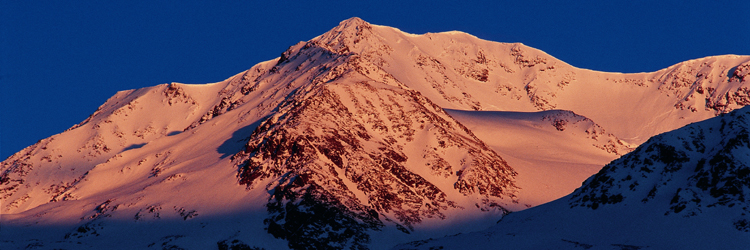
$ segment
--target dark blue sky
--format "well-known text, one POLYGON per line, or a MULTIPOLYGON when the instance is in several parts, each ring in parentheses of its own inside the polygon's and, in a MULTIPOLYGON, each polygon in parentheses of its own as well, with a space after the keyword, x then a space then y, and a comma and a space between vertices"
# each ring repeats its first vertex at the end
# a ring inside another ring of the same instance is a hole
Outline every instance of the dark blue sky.
POLYGON ((0 0, 0 161, 39 140, 60 132, 83 120, 116 91, 151 86, 167 82, 204 83, 220 81, 249 68, 259 62, 275 58, 289 46, 323 33, 349 17, 358 16, 371 23, 396 27, 409 33, 418 33, 460 30, 484 39, 502 42, 520 42, 542 50, 577 67, 606 71, 629 72, 654 71, 685 60, 720 54, 750 54, 750 1, 699 0, 669 1, 457 1, 450 3, 431 1, 330 1, 323 3, 316 1, 174 1, 54 1, 44 2, 0 0))

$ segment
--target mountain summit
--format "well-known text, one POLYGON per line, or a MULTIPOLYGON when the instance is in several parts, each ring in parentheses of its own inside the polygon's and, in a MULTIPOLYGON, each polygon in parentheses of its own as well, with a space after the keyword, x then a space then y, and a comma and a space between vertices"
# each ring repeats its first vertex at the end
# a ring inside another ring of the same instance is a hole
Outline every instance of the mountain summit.
MULTIPOLYGON (((350 18, 319 37, 292 45, 278 58, 263 62, 222 82, 200 85, 174 83, 118 92, 81 123, 63 132, 42 140, 0 162, 0 239, 1 249, 24 248, 285 249, 380 249, 420 239, 440 237, 489 227, 509 213, 544 203, 568 194, 607 163, 628 152, 651 136, 736 109, 748 103, 749 56, 718 56, 684 62, 658 72, 634 74, 605 73, 575 68, 538 50, 523 45, 491 42, 460 32, 409 34, 394 28, 370 24, 358 18, 350 18)), ((591 197, 579 204, 589 208, 591 197)))

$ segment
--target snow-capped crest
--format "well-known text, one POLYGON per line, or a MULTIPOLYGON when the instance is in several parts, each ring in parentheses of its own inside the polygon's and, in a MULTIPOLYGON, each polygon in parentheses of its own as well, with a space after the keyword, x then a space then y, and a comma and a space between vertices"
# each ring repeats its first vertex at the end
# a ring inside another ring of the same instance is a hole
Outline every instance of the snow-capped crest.
POLYGON ((351 17, 351 18, 341 21, 338 26, 333 29, 336 30, 340 30, 338 31, 349 29, 359 29, 363 27, 366 27, 366 29, 370 27, 370 24, 367 22, 358 17, 351 17))
POLYGON ((337 26, 322 35, 311 40, 311 42, 327 48, 332 52, 339 54, 350 52, 362 52, 358 50, 365 46, 375 46, 378 41, 373 36, 372 26, 368 23, 357 17, 353 17, 343 21, 337 26))
POLYGON ((0 163, 0 200, 3 226, 10 225, 13 235, 2 234, 0 244, 27 245, 28 235, 51 235, 44 248, 68 248, 80 241, 94 248, 99 237, 126 234, 128 228, 138 228, 154 234, 129 240, 135 244, 176 248, 198 244, 252 248, 245 241, 267 249, 300 248, 383 248, 387 244, 476 230, 458 227, 455 222, 489 226, 509 212, 553 200, 573 190, 568 182, 578 184, 605 164, 652 135, 735 109, 750 102, 747 93, 750 56, 719 57, 689 62, 657 72, 638 74, 617 74, 580 70, 526 45, 490 42, 459 32, 410 35, 389 27, 372 25, 356 17, 343 21, 325 34, 289 47, 279 58, 261 63, 224 81, 205 85, 171 84, 118 92, 81 124, 31 146, 0 163), (65 225, 52 229, 21 225, 65 225))

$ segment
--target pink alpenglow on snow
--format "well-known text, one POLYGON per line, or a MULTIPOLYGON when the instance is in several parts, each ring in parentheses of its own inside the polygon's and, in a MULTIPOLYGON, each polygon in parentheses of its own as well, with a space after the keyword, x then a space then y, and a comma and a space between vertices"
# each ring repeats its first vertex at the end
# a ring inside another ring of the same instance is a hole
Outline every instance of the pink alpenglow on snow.
MULTIPOLYGON (((720 211, 713 206, 744 209, 739 189, 724 190, 724 174, 717 181, 708 169, 743 151, 720 151, 714 144, 745 138, 733 129, 745 121, 725 115, 700 124, 728 123, 724 126, 684 128, 678 133, 653 136, 736 110, 749 103, 750 56, 723 55, 687 61, 656 72, 632 74, 608 73, 576 68, 538 50, 519 44, 491 42, 457 31, 417 35, 351 18, 324 34, 292 46, 277 58, 263 62, 223 81, 198 85, 174 83, 117 92, 82 123, 30 146, 0 163, 0 249, 50 248, 237 249, 386 249, 402 243, 405 248, 422 246, 419 240, 461 234, 454 239, 474 240, 472 231, 505 232, 502 225, 516 226, 514 219, 572 213, 563 220, 601 226, 615 211, 653 219, 665 228, 685 222, 681 217, 703 218, 700 211, 720 211), (676 164, 699 163, 705 155, 704 171, 676 164), (640 201, 652 186, 657 190, 652 200, 640 201), (667 153, 684 146, 690 151, 667 153)), ((639 245, 656 241, 626 241, 628 235, 593 242, 597 230, 585 237, 573 232, 568 236, 524 234, 517 246, 536 236, 562 246, 639 245)), ((734 214, 722 218, 710 227, 728 226, 727 235, 745 235, 747 220, 734 214)), ((440 246, 449 238, 429 242, 429 246, 440 246)), ((741 176, 744 170, 726 170, 741 176)))

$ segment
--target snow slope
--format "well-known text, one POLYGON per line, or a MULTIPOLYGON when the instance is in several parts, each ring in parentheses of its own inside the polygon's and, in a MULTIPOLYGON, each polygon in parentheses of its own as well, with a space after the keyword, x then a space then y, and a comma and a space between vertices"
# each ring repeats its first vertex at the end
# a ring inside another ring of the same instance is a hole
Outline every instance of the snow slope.
POLYGON ((325 35, 317 38, 326 42, 333 40, 338 44, 348 44, 347 51, 357 53, 377 63, 396 79, 421 93, 443 108, 463 110, 518 111, 529 112, 556 109, 569 110, 593 120, 618 137, 630 143, 639 144, 654 135, 727 112, 750 103, 747 84, 750 71, 750 57, 730 55, 710 57, 683 62, 657 72, 630 74, 600 72, 575 68, 539 50, 517 43, 500 43, 478 39, 471 35, 457 31, 419 35, 411 35, 390 27, 371 25, 357 19, 351 19, 345 25, 362 27, 352 34, 336 30, 335 40, 325 35))
POLYGON ((750 140, 747 135, 750 128, 750 107, 739 110, 653 137, 634 151, 606 165, 601 171, 584 182, 582 186, 573 193, 558 200, 506 216, 494 226, 483 231, 452 236, 434 240, 418 241, 396 247, 396 249, 447 249, 462 248, 470 243, 474 249, 495 249, 499 246, 521 249, 703 249, 745 249, 750 242, 748 235, 750 231, 750 204, 747 199, 750 191, 750 166, 747 161, 750 154, 750 140))
POLYGON ((85 248, 144 249, 255 247, 269 249, 318 247, 331 248, 387 248, 393 244, 486 228, 506 214, 558 198, 610 160, 653 135, 746 105, 750 56, 719 56, 688 61, 654 73, 618 74, 577 69, 527 46, 485 41, 461 32, 416 35, 350 18, 323 35, 292 46, 278 58, 261 63, 222 82, 202 85, 170 84, 118 92, 82 123, 16 153, 0 164, 0 248, 85 248))
POLYGON ((518 196, 520 201, 526 206, 535 206, 558 198, 568 194, 580 186, 582 181, 599 171, 603 165, 632 150, 632 146, 620 140, 589 119, 569 111, 554 110, 535 112, 476 111, 447 110, 449 114, 465 125, 491 148, 503 156, 506 161, 519 173, 516 177, 516 184, 521 187, 518 196))

